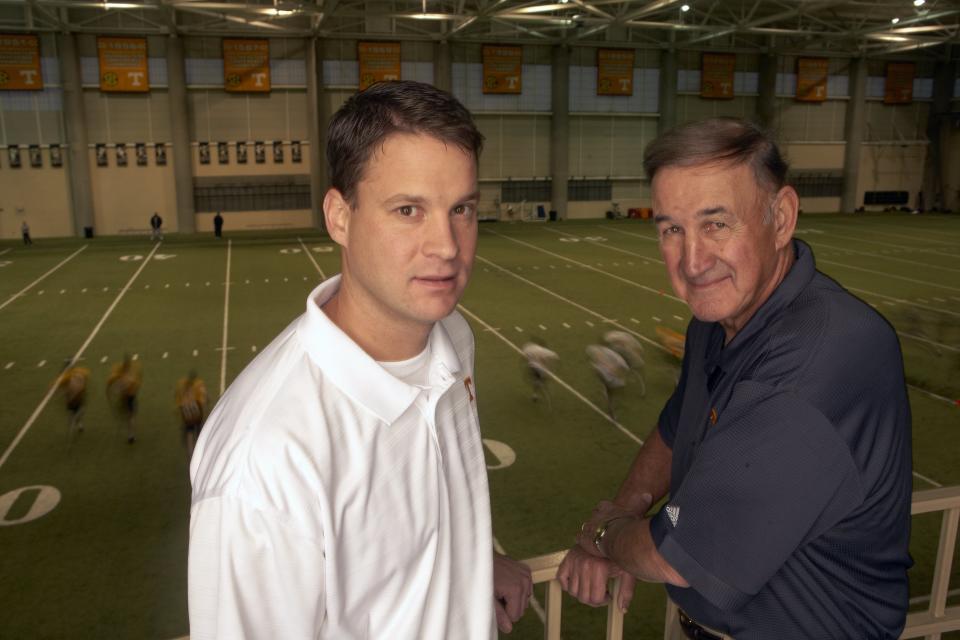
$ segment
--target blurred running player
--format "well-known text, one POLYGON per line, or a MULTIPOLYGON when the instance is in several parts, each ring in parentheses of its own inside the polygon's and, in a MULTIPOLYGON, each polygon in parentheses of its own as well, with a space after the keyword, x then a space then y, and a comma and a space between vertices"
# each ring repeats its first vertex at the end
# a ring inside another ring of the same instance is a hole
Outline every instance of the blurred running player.
POLYGON ((546 385, 552 365, 559 360, 559 356, 554 352, 546 347, 544 342, 536 337, 531 342, 524 344, 521 350, 526 360, 528 370, 533 388, 532 400, 536 402, 541 398, 546 399, 548 407, 552 406, 546 385))
POLYGON ((208 395, 204 381, 198 377, 196 371, 191 370, 186 378, 182 378, 178 381, 175 396, 176 404, 183 424, 183 439, 188 451, 188 458, 192 457, 195 443, 203 423, 206 413, 208 395))
POLYGON ((623 388, 626 383, 626 377, 629 372, 629 366, 622 356, 610 348, 599 345, 589 345, 586 349, 586 353, 591 364, 603 384, 608 412, 611 418, 616 420, 614 405, 614 397, 616 390, 623 388))
POLYGON ((90 370, 73 363, 72 358, 64 361, 64 367, 56 386, 63 390, 67 409, 69 414, 68 427, 68 433, 84 431, 82 420, 85 408, 87 385, 90 374, 90 370))
POLYGON ((640 387, 640 396, 644 398, 646 394, 645 377, 645 362, 643 357, 644 351, 642 344, 631 334, 621 330, 614 330, 604 333, 603 340, 606 345, 621 356, 635 375, 640 387))
POLYGON ((134 426, 137 407, 137 394, 142 383, 142 373, 140 365, 132 359, 129 355, 125 355, 123 361, 113 365, 107 381, 107 396, 115 405, 127 424, 127 442, 132 445, 136 440, 134 426))

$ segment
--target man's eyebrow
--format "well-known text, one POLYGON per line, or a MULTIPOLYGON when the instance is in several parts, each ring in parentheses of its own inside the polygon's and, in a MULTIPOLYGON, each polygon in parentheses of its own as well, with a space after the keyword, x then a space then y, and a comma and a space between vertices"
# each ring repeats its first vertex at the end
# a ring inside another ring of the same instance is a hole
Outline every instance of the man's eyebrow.
POLYGON ((709 207, 702 209, 697 212, 697 217, 704 217, 724 213, 729 213, 729 210, 725 206, 721 205, 716 205, 718 206, 709 207))
POLYGON ((402 202, 417 204, 421 204, 427 201, 425 197, 417 195, 401 193, 400 194, 396 194, 388 198, 384 202, 384 204, 390 204, 402 202))

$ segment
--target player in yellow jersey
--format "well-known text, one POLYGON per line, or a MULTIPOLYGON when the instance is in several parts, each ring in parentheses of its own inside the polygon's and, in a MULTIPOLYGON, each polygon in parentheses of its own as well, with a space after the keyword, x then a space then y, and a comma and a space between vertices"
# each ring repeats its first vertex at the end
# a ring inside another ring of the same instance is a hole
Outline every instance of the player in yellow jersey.
POLYGON ((68 432, 70 433, 83 431, 82 417, 85 409, 87 384, 90 374, 89 369, 75 364, 72 359, 67 359, 64 364, 64 368, 57 382, 57 387, 63 390, 67 409, 69 413, 68 432))
POLYGON ((175 396, 176 403, 183 425, 183 437, 188 453, 188 458, 192 456, 196 440, 206 415, 207 403, 208 398, 207 391, 204 381, 198 377, 196 371, 191 370, 187 377, 178 380, 175 396))
POLYGON ((134 428, 136 409, 136 397, 142 383, 142 371, 140 365, 126 354, 123 361, 113 365, 107 381, 107 396, 115 405, 125 420, 127 427, 128 443, 133 444, 136 440, 134 428))

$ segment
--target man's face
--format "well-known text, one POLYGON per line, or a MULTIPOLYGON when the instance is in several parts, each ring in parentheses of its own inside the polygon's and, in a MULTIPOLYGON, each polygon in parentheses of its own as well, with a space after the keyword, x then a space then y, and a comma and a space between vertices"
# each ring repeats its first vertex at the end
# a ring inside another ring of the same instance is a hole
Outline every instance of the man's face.
POLYGON ((765 214, 777 200, 758 186, 751 168, 746 164, 735 165, 711 163, 689 167, 666 167, 656 172, 652 185, 654 215, 657 223, 661 250, 675 293, 687 302, 694 316, 703 321, 718 322, 724 327, 728 340, 743 327, 776 287, 783 272, 778 253, 790 239, 778 233, 778 220, 763 221, 765 214))
POLYGON ((456 146, 426 135, 393 134, 377 147, 369 159, 355 191, 353 207, 341 212, 342 225, 331 224, 331 235, 342 247, 343 281, 341 287, 342 298, 370 330, 404 331, 407 327, 419 332, 451 313, 462 295, 470 276, 477 243, 477 169, 474 157, 456 146))

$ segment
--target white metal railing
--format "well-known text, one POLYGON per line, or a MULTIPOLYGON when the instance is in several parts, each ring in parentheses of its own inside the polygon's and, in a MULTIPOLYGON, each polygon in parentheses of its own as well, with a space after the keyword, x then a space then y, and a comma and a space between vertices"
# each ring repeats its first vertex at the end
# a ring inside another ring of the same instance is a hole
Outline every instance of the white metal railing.
POLYGON ((940 640, 942 632, 960 630, 960 606, 946 607, 949 584, 960 519, 960 485, 913 492, 911 515, 943 511, 938 549, 928 610, 909 614, 907 618, 907 623, 901 638, 913 638, 925 636, 930 640, 940 640))
MULTIPOLYGON (((946 607, 949 590, 949 583, 960 520, 960 485, 913 492, 911 515, 943 511, 943 515, 931 593, 927 610, 908 614, 902 639, 924 637, 928 640, 940 640, 942 633, 960 630, 960 606, 946 607)), ((561 551, 527 559, 523 561, 531 570, 534 584, 547 583, 544 636, 546 640, 560 640, 562 589, 556 577, 559 566, 567 551, 561 551)), ((618 578, 611 586, 611 601, 607 608, 606 640, 623 640, 623 615, 615 604, 620 583, 618 578)))

